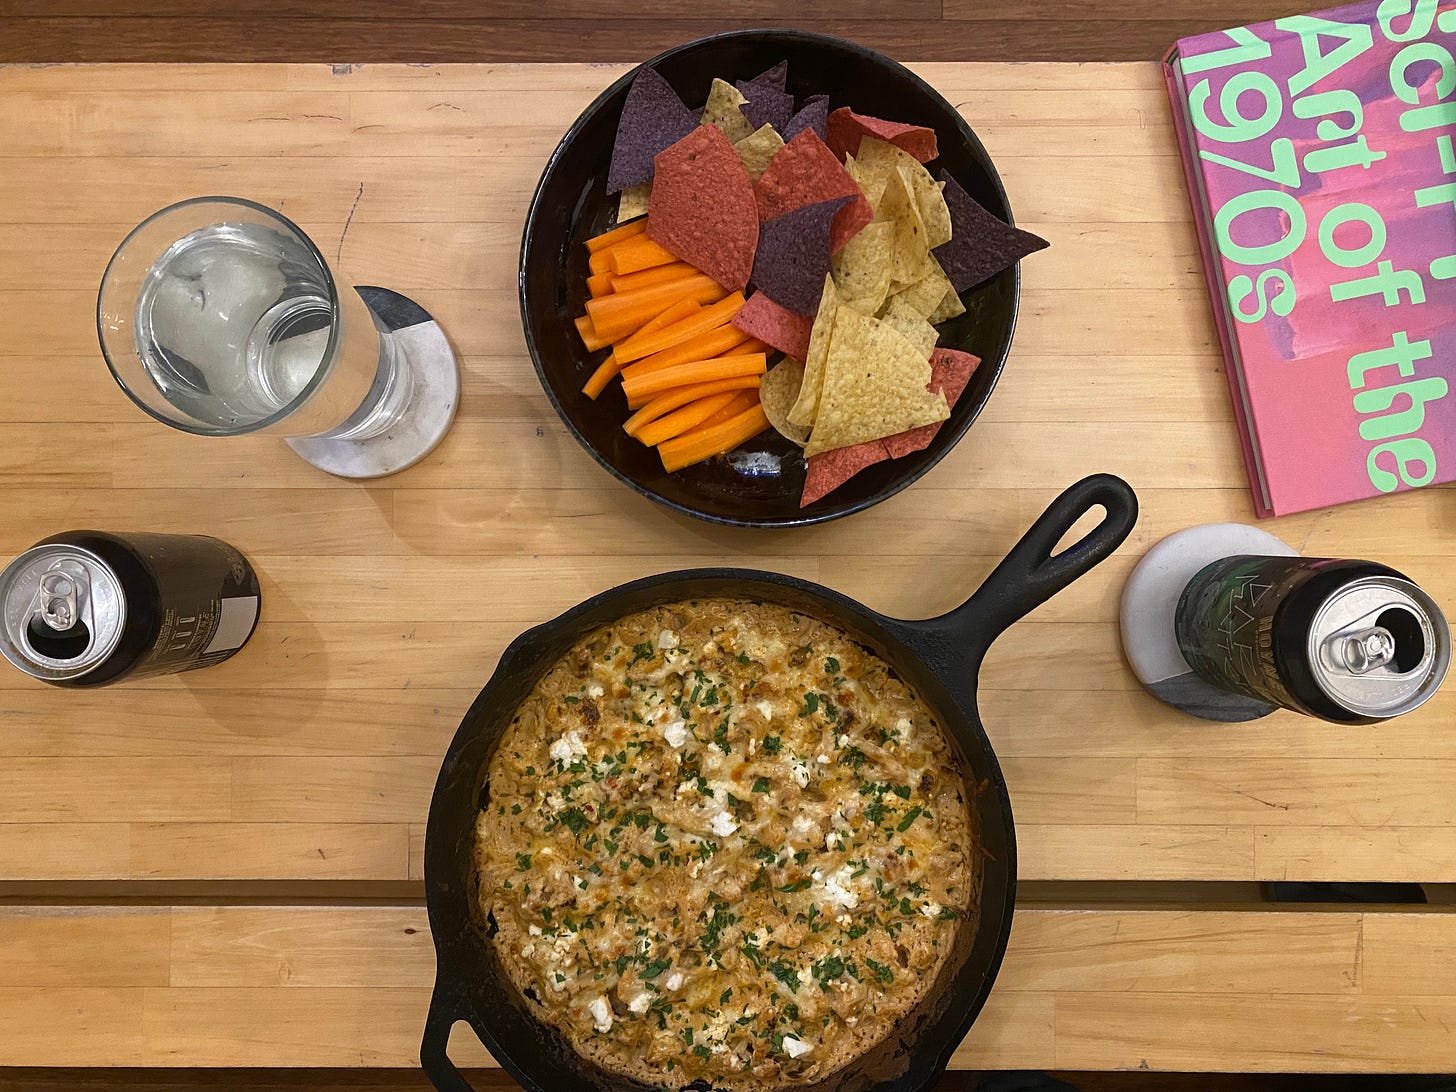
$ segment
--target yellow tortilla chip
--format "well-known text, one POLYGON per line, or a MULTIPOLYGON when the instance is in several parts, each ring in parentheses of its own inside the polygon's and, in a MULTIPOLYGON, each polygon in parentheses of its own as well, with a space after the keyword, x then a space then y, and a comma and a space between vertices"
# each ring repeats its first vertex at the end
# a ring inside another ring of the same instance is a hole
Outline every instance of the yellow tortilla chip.
MULTIPOLYGON (((959 306, 959 299, 938 261, 931 254, 925 266, 925 275, 912 284, 901 286, 889 298, 901 301, 929 321, 936 322, 944 320, 929 318, 943 306, 952 306, 945 300, 948 292, 954 299, 959 306)), ((944 318, 954 317, 954 314, 946 314, 944 318)))
POLYGON ((818 410, 825 363, 830 347, 838 308, 837 297, 832 274, 826 274, 821 300, 811 332, 810 342, 804 363, 804 374, 799 395, 786 417, 791 423, 802 426, 813 426, 818 410))
POLYGON ((622 224, 644 215, 648 212, 651 183, 645 182, 621 191, 616 223, 622 224))
POLYGON ((881 204, 876 211, 876 219, 895 224, 895 231, 891 262, 891 278, 897 285, 911 285, 924 278, 933 259, 926 242, 924 227, 914 200, 899 172, 893 172, 887 180, 881 204))
POLYGON ((948 290, 935 310, 926 319, 933 324, 937 324, 966 313, 966 308, 959 295, 952 286, 948 290))
POLYGON ((874 314, 882 306, 890 289, 895 233, 895 225, 887 221, 877 221, 867 225, 852 237, 830 261, 838 297, 842 303, 866 314, 874 314))
POLYGON ((872 175, 860 166, 854 155, 846 153, 845 168, 870 203, 873 212, 877 213, 887 178, 886 174, 872 175))
POLYGON ((943 196, 943 183, 936 182, 923 164, 895 145, 867 136, 861 143, 856 168, 865 180, 861 185, 862 190, 867 182, 882 192, 892 174, 900 174, 904 186, 915 202, 924 228, 928 248, 938 247, 949 241, 952 233, 950 213, 943 196))
POLYGON ((804 375, 804 363, 790 358, 786 358, 762 377, 759 392, 761 405, 771 425, 781 434, 802 448, 810 435, 810 427, 796 425, 788 420, 788 412, 796 402, 801 388, 804 375))
POLYGON ((700 125, 715 125, 722 130, 731 142, 736 143, 753 134, 753 128, 741 111, 741 106, 747 102, 747 98, 732 85, 719 78, 715 78, 712 83, 709 96, 700 117, 700 125))
POLYGON ((902 334, 928 359, 938 340, 938 333, 922 314, 900 297, 892 297, 881 321, 902 334))
POLYGON ((755 183, 762 176, 772 158, 785 143, 779 133, 769 124, 765 124, 748 136, 736 142, 734 147, 755 183))
POLYGON ((839 308, 835 316, 833 334, 824 365, 818 411, 805 453, 808 458, 825 451, 879 439, 949 418, 949 407, 942 393, 927 390, 932 374, 928 356, 921 355, 914 344, 890 326, 848 308, 839 308))

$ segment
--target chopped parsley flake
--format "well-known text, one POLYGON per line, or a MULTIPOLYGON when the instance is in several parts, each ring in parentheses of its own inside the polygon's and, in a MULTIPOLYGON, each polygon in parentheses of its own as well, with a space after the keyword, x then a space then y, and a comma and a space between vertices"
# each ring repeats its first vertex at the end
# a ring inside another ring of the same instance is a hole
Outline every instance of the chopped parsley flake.
POLYGON ((757 793, 766 793, 770 791, 771 783, 769 777, 761 776, 756 778, 752 786, 752 792, 757 793))

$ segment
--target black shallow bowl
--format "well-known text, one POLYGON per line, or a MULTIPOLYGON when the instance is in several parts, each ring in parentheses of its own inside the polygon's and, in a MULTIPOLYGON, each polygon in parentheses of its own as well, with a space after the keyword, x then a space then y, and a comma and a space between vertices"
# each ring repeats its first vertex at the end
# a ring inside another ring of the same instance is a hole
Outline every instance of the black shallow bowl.
MULTIPOLYGON (((607 88, 572 125, 548 162, 528 210, 521 254, 520 297, 526 341, 543 387, 569 430, 599 463, 632 489, 669 507, 706 520, 738 526, 791 526, 825 522, 866 508, 899 492, 925 474, 959 441, 987 401, 1005 363, 1016 321, 1020 268, 1013 268, 962 295, 967 313, 940 326, 941 345, 975 354, 983 360, 947 421, 927 450, 872 466, 808 508, 798 507, 806 468, 799 448, 770 430, 729 456, 668 475, 656 454, 621 431, 628 412, 619 384, 614 384, 594 403, 580 392, 602 355, 584 350, 571 321, 584 311, 588 270, 584 241, 612 226, 617 201, 603 192, 615 134, 633 70, 607 88)), ((887 57, 860 45, 823 35, 785 30, 746 30, 713 36, 678 46, 648 61, 694 109, 705 101, 712 78, 748 79, 783 60, 788 62, 788 90, 798 97, 828 93, 832 110, 847 105, 857 112, 935 128, 940 155, 929 165, 933 172, 944 166, 979 203, 1009 223, 1012 215, 999 176, 980 141, 954 108, 924 81, 887 57)))

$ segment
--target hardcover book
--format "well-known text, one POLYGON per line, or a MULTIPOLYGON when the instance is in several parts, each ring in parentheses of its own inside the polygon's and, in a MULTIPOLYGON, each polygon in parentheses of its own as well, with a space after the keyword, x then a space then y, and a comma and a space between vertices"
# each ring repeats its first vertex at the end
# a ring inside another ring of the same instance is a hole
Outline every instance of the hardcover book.
POLYGON ((1177 132, 1256 509, 1261 516, 1281 515, 1456 479, 1456 55, 1456 0, 1373 0, 1339 9, 1186 38, 1175 45, 1164 64, 1177 132))

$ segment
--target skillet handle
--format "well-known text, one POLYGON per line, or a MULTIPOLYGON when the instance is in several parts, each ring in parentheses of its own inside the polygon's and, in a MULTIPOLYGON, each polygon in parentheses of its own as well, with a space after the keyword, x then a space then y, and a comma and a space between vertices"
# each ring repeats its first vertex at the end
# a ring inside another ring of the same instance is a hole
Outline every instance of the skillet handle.
POLYGON ((445 991, 437 984, 431 1002, 422 1038, 420 1054, 422 1069, 438 1092, 475 1092, 474 1087, 448 1057, 448 1044, 451 1030, 457 1019, 445 991))
POLYGON ((984 653, 996 636, 1109 557, 1126 539, 1137 521, 1138 501, 1132 489, 1121 477, 1097 473, 1074 484, 1057 497, 966 603, 935 621, 944 634, 959 636, 963 643, 984 653), (1095 528, 1077 542, 1053 557, 1052 550, 1082 517, 1100 504, 1107 514, 1095 528))

